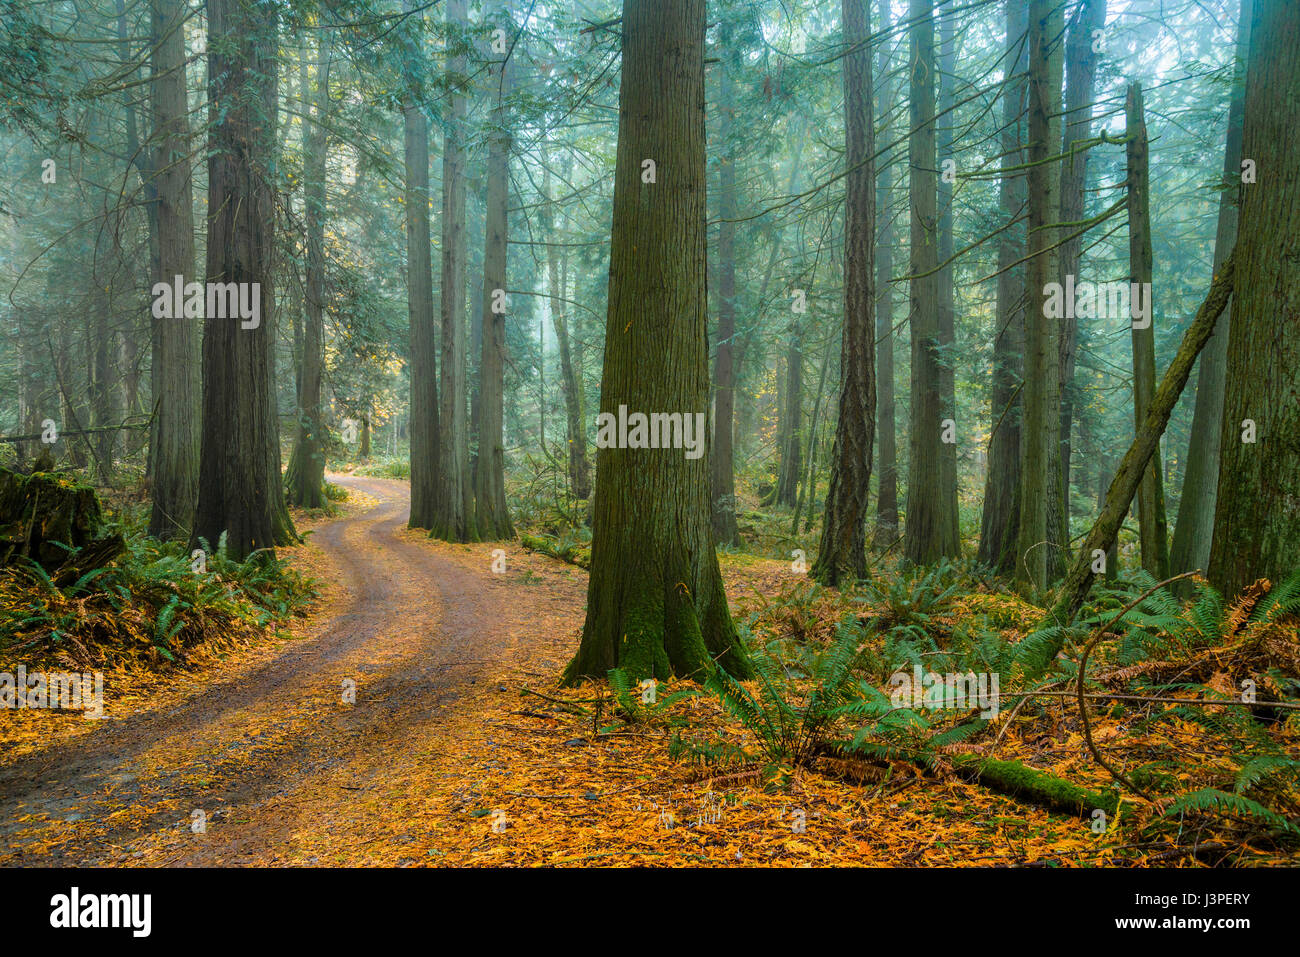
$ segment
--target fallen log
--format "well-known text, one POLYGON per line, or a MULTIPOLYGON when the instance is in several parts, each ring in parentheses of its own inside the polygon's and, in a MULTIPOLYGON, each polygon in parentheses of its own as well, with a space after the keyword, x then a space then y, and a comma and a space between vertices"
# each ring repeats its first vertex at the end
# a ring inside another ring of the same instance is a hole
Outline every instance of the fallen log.
POLYGON ((1095 792, 1045 772, 1028 767, 1017 761, 1006 761, 969 755, 945 755, 959 773, 970 777, 991 790, 1053 810, 1089 818, 1094 810, 1099 809, 1113 817, 1116 812, 1119 794, 1113 791, 1095 792))

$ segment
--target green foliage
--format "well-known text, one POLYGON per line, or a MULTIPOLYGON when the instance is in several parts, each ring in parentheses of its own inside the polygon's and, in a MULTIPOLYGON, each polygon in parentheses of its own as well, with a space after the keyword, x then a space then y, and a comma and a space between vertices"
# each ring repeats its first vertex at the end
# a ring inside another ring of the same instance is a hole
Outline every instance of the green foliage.
POLYGON ((868 594, 884 608, 874 624, 880 631, 887 632, 894 629, 925 630, 931 626, 933 617, 945 609, 967 584, 958 567, 948 560, 944 559, 934 565, 916 570, 912 578, 898 577, 883 584, 873 583, 867 585, 868 594))
POLYGON ((675 725, 681 723, 680 719, 670 716, 668 712, 677 702, 701 694, 696 688, 684 688, 662 697, 653 692, 653 701, 643 701, 643 689, 634 682, 623 668, 613 668, 606 673, 620 715, 632 723, 660 724, 675 725))
POLYGON ((393 456, 379 456, 361 465, 356 469, 354 474, 362 476, 406 480, 410 479, 410 464, 409 455, 404 454, 393 456))
POLYGON ((83 573, 74 583, 62 588, 34 561, 0 571, 0 660, 36 665, 106 666, 140 658, 158 668, 183 661, 190 650, 253 637, 305 610, 314 593, 313 584, 272 554, 258 551, 241 563, 228 558, 224 534, 215 550, 201 540, 206 556, 206 572, 195 572, 187 545, 161 541, 138 532, 126 536, 127 550, 115 563, 83 573))
POLYGON ((1300 836, 1300 827, 1291 821, 1261 804, 1238 794, 1226 792, 1213 788, 1205 788, 1176 797, 1163 811, 1164 817, 1173 817, 1193 811, 1208 812, 1242 818, 1263 824, 1272 830, 1300 836))

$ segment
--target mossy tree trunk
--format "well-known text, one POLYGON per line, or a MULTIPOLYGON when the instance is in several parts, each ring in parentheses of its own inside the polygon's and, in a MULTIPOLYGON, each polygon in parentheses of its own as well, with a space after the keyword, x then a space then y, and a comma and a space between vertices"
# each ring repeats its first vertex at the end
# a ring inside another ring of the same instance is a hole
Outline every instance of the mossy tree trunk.
POLYGON ((1246 83, 1242 156, 1253 161, 1258 181, 1244 183, 1236 259, 1237 279, 1229 341, 1214 536, 1208 572, 1210 581, 1225 594, 1235 594, 1261 576, 1278 583, 1300 564, 1300 228, 1300 125, 1295 122, 1300 103, 1300 5, 1287 0, 1255 0, 1246 83), (1246 419, 1255 425, 1254 442, 1242 440, 1246 419))
MULTIPOLYGON (((708 414, 709 382, 705 289, 705 247, 704 0, 626 0, 622 21, 623 55, 601 412, 616 415, 621 404, 633 412, 708 414), (654 162, 654 183, 649 180, 648 159, 654 162)), ((707 674, 716 662, 734 675, 748 676, 750 669, 731 622, 711 532, 708 457, 686 458, 684 448, 609 448, 598 450, 588 608, 580 646, 565 675, 568 683, 623 667, 633 679, 707 674)))
POLYGON ((841 342, 841 376, 838 413, 821 542, 813 573, 818 580, 834 587, 866 576, 866 522, 875 425, 874 306, 875 174, 873 160, 872 78, 867 0, 842 0, 845 52, 842 62, 846 137, 846 180, 844 246, 844 311, 841 342))
POLYGON ((911 0, 909 11, 910 136, 908 154, 911 219, 910 306, 909 322, 911 345, 910 453, 903 549, 906 560, 918 564, 930 564, 944 557, 959 557, 955 488, 943 486, 956 475, 945 467, 943 374, 942 333, 940 314, 938 239, 938 178, 935 117, 936 75, 933 0, 911 0))

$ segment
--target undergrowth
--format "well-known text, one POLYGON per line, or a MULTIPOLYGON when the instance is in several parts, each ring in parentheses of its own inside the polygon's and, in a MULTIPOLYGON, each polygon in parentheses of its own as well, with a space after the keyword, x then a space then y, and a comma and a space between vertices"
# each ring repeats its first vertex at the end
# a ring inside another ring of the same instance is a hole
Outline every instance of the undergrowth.
POLYGON ((1065 651, 1048 662, 1041 659, 1061 630, 1034 628, 1043 610, 1007 593, 980 568, 944 564, 887 578, 880 576, 839 593, 802 580, 763 604, 740 626, 758 677, 742 684, 718 668, 703 685, 729 718, 726 722, 677 721, 669 754, 713 775, 754 772, 772 787, 783 787, 798 769, 871 781, 906 761, 924 774, 961 774, 998 789, 1012 766, 1034 777, 1046 795, 1073 783, 1113 807, 1117 799, 1127 802, 1122 829, 1131 841, 1162 840, 1216 863, 1247 844, 1293 854, 1300 848, 1300 682, 1300 570, 1281 584, 1258 583, 1229 604, 1202 580, 1188 602, 1161 588, 1124 613, 1093 649, 1085 683, 1092 734, 1129 783, 1115 779, 1090 756, 1076 699, 1079 655, 1087 639, 1156 582, 1143 572, 1097 591, 1066 635, 1065 651), (910 696, 890 698, 891 678, 919 667, 928 673, 1000 677, 999 707, 991 715, 968 699, 915 706, 910 696))
POLYGON ((315 593, 313 583, 268 552, 255 553, 241 563, 228 558, 224 537, 213 550, 203 541, 207 568, 197 572, 189 549, 181 543, 163 542, 135 530, 126 536, 127 550, 112 563, 83 573, 73 582, 61 588, 41 566, 25 559, 0 571, 0 666, 59 667, 82 669, 133 665, 164 670, 185 662, 197 650, 211 651, 250 640, 305 611, 315 593))

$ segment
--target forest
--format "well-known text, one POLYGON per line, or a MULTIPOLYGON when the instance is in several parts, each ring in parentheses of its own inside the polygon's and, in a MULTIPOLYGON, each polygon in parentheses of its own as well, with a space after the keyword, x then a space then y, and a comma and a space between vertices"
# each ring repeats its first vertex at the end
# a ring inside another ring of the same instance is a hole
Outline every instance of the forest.
MULTIPOLYGON (((0 866, 11 867, 1280 868, 1300 862, 1300 2, 1264 0, 0 0, 0 866)), ((76 886, 50 924, 78 927, 76 886)))

